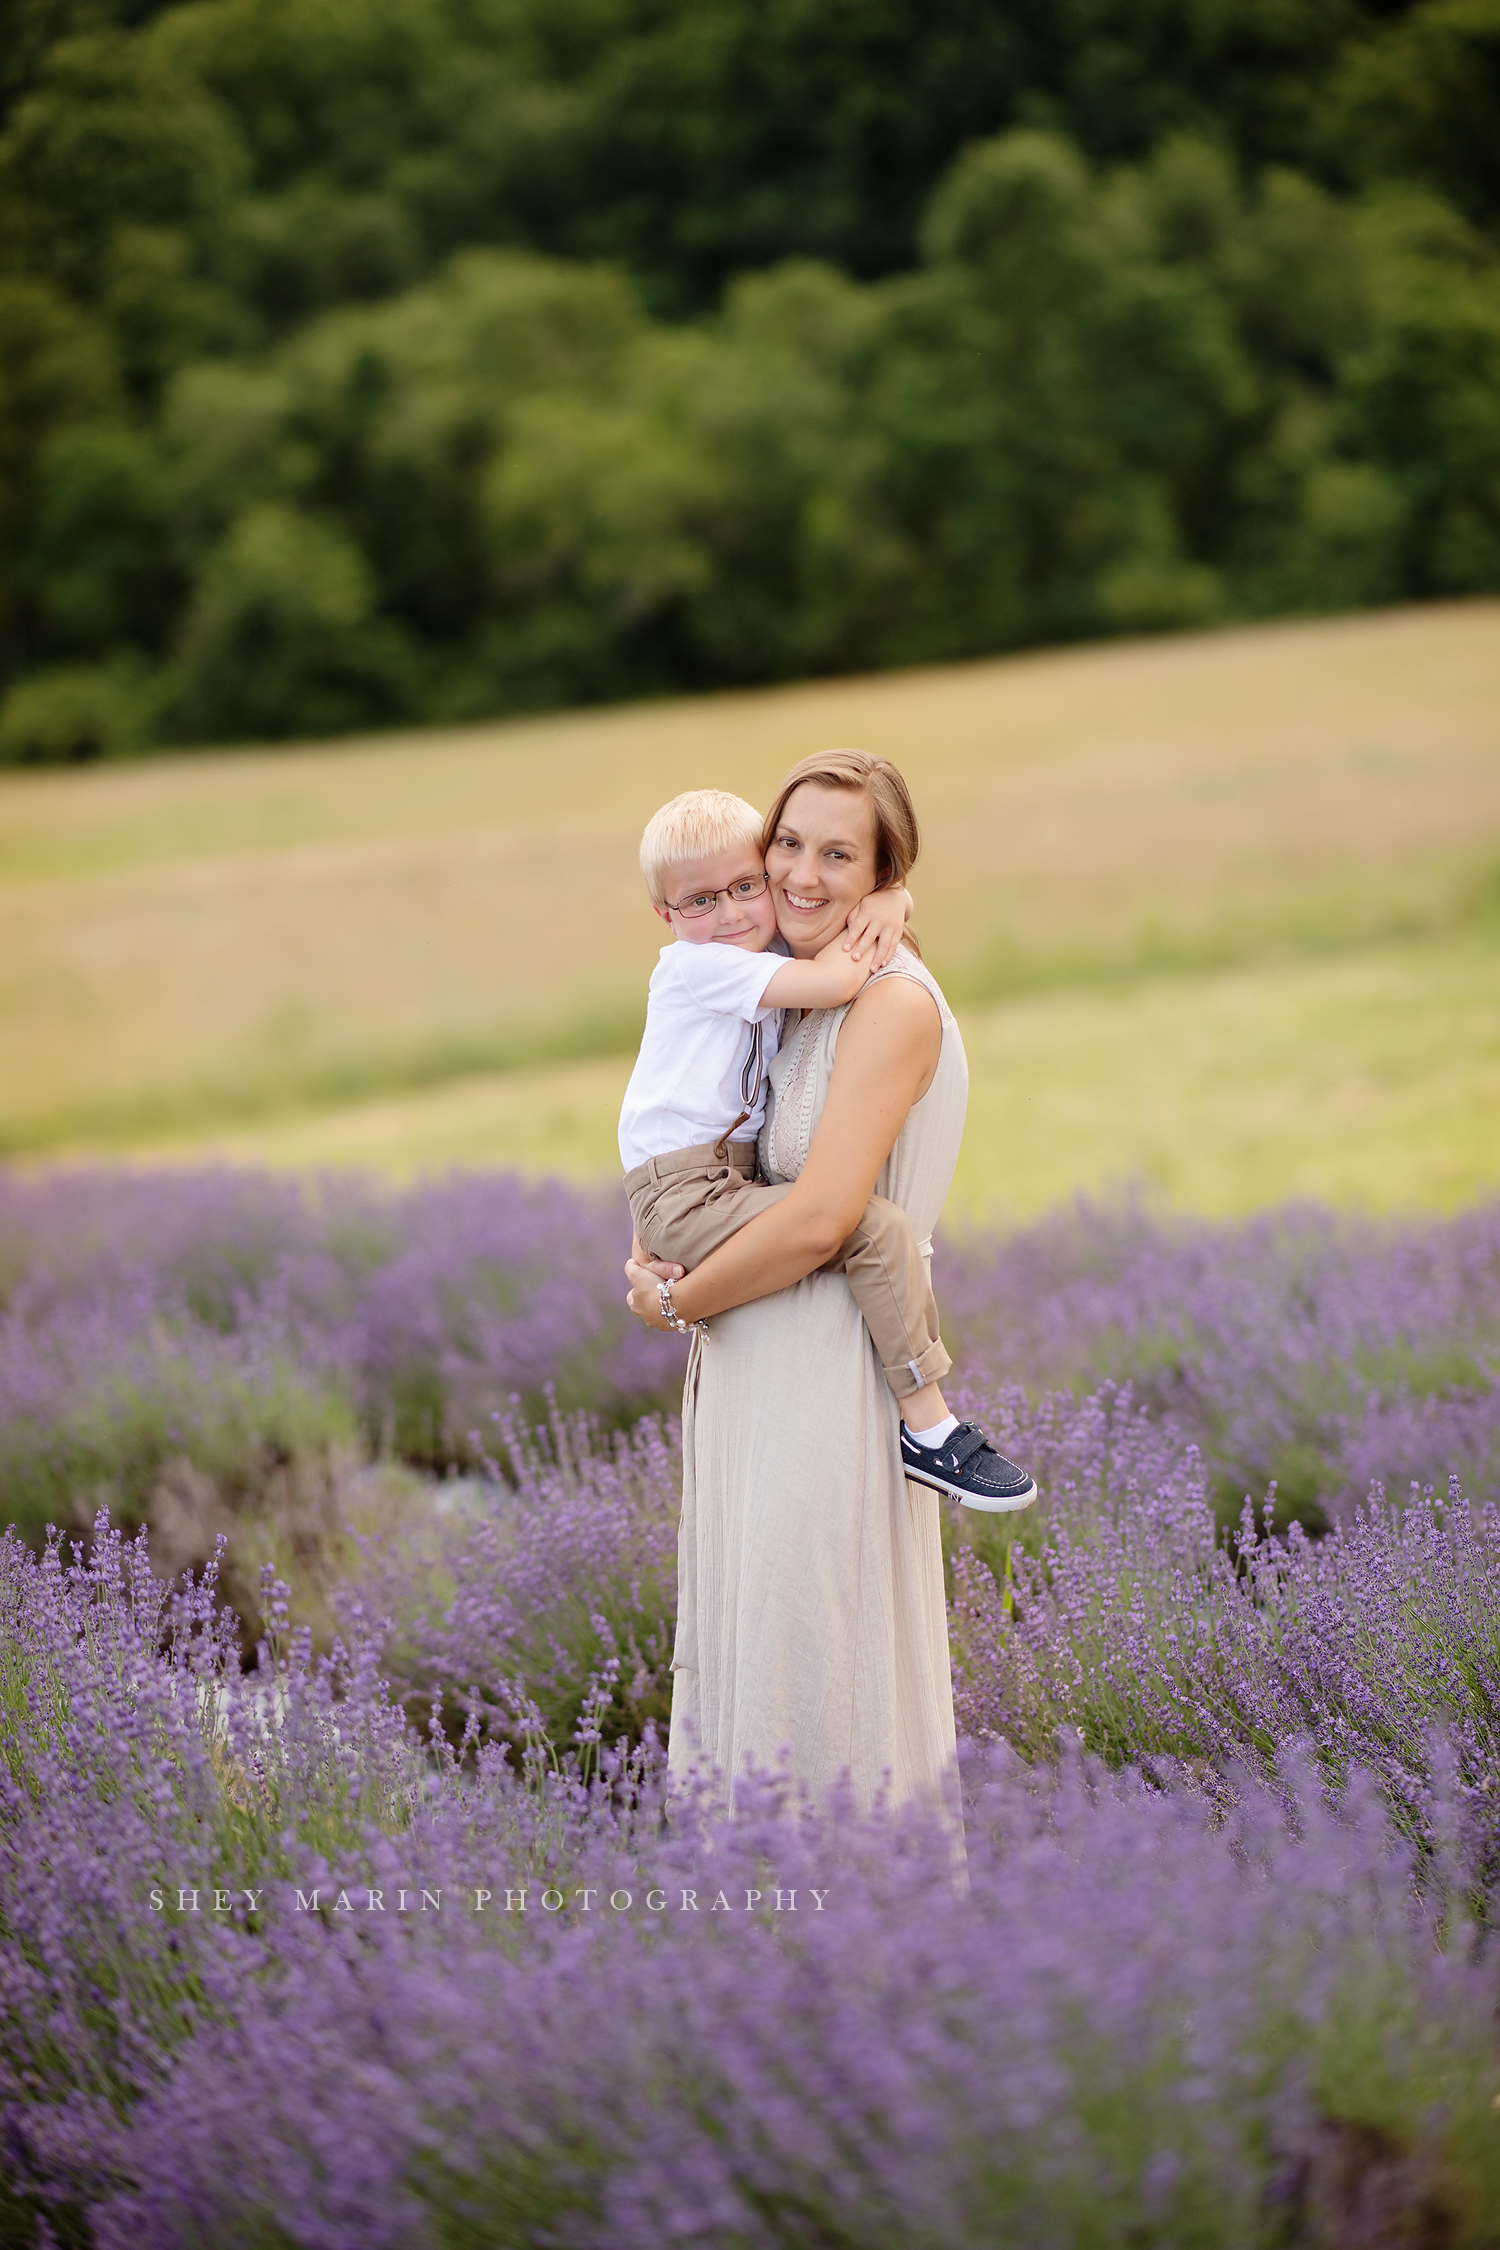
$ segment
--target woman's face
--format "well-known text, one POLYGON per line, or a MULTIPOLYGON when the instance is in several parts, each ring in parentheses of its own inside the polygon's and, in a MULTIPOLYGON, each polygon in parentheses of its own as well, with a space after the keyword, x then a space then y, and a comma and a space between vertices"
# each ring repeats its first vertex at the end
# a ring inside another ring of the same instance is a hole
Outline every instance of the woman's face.
POLYGON ((875 808, 863 791, 828 788, 809 781, 800 785, 789 798, 764 856, 780 932, 798 959, 813 956, 843 929, 851 908, 876 886, 875 808))

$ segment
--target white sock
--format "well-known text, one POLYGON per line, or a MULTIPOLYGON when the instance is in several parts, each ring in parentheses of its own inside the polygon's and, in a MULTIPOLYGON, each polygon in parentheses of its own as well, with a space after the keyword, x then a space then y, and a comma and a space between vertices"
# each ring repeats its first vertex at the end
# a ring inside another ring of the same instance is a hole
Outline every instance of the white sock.
POLYGON ((925 1430, 908 1429, 909 1434, 919 1445, 931 1449, 939 1448, 958 1426, 958 1417, 950 1414, 932 1428, 925 1430))

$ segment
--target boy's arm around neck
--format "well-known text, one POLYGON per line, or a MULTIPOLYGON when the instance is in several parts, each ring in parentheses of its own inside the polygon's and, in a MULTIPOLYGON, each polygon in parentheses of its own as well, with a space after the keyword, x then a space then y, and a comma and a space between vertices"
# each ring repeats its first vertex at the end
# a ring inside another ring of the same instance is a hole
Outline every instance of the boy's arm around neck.
POLYGON ((843 947, 857 958, 873 949, 874 967, 886 966, 895 956, 913 911, 913 902, 909 891, 902 887, 869 893, 851 909, 843 941, 843 947))
POLYGON ((872 956, 859 961, 845 951, 842 931, 811 960, 789 960, 773 975, 764 992, 763 1005, 778 1008, 812 1010, 841 1006, 852 1000, 862 990, 875 964, 872 956))

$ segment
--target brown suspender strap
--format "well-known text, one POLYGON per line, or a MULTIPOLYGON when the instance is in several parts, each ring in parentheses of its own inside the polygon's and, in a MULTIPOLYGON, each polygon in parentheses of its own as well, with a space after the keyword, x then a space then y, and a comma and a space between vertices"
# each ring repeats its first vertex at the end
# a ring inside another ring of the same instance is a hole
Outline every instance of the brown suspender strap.
POLYGON ((730 1136, 750 1116, 750 1111, 745 1108, 713 1146, 713 1155, 718 1162, 728 1162, 728 1144, 730 1136))

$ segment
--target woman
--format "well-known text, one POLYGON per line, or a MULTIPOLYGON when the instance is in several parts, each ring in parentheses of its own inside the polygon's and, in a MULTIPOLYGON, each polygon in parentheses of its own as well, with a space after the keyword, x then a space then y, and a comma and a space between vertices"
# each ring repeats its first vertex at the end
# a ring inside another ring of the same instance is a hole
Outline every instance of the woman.
MULTIPOLYGON (((925 1244, 950 1186, 964 1125, 968 1072, 960 1035, 940 991, 909 941, 848 1007, 805 1015, 789 1031, 771 1067, 772 1095, 759 1149, 762 1173, 794 1189, 673 1286, 678 1316, 711 1321, 708 1340, 695 1342, 684 1398, 684 1486, 669 1765, 680 1773, 701 1756, 732 1781, 748 1761, 767 1767, 789 1746, 794 1774, 820 1792, 846 1771, 862 1806, 888 1784, 893 1801, 943 1793, 954 1761, 955 1738, 937 1495, 904 1480, 897 1405, 843 1276, 816 1272, 855 1226, 872 1191, 902 1204, 925 1244)), ((766 862, 781 932, 795 958, 810 958, 841 929, 851 906, 873 888, 902 884, 919 847, 916 820, 902 776, 888 761, 847 750, 804 760, 790 773, 766 821, 766 862)), ((655 1270, 630 1263, 631 1308, 652 1326, 663 1327, 655 1270)))

